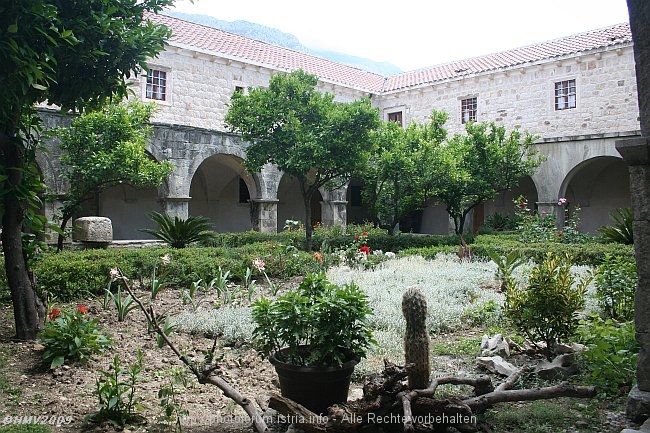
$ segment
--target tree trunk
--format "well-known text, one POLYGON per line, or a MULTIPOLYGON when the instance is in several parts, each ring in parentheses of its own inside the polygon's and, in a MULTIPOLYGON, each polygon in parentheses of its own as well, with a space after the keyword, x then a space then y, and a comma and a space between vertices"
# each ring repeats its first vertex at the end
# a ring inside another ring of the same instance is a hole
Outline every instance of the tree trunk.
POLYGON ((62 218, 60 226, 60 233, 58 234, 57 241, 57 252, 61 252, 62 251, 64 247, 65 235, 65 230, 67 226, 67 222, 69 221, 72 216, 72 213, 68 213, 64 212, 62 216, 62 218))
MULTIPOLYGON (((23 253, 22 240, 22 232, 24 216, 24 208, 18 197, 14 194, 4 194, 4 214, 2 220, 2 241, 6 273, 13 303, 16 333, 16 338, 20 340, 34 340, 43 326, 46 310, 45 306, 36 293, 36 285, 30 272, 23 253)), ((25 160, 22 147, 13 143, 11 137, 0 133, 0 147, 5 158, 4 164, 7 169, 7 177, 5 184, 7 189, 12 189, 21 184, 23 179, 22 170, 25 164, 25 160)))
POLYGON ((306 238, 305 239, 305 248, 307 252, 311 252, 313 241, 312 239, 313 235, 313 228, 311 224, 311 200, 313 192, 310 188, 306 190, 303 187, 303 196, 305 212, 305 218, 304 222, 306 238))

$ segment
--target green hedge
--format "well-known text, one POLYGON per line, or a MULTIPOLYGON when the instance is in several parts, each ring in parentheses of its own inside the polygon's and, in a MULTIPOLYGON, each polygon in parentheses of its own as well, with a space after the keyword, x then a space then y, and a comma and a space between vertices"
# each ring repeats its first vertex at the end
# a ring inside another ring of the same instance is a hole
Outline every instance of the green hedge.
POLYGON ((107 286, 110 268, 119 267, 130 280, 143 284, 149 284, 155 266, 164 280, 173 286, 186 287, 199 279, 209 280, 219 275, 219 268, 231 272, 231 281, 242 281, 247 268, 251 268, 253 258, 261 258, 265 260, 267 274, 271 277, 286 278, 320 270, 320 265, 311 254, 298 251, 282 255, 277 253, 270 243, 256 243, 237 248, 187 248, 183 249, 157 248, 89 250, 46 254, 33 266, 40 287, 62 300, 66 300, 89 294, 96 295, 102 294, 107 286), (171 258, 171 263, 163 267, 159 258, 168 253, 171 258))
MULTIPOLYGON (((503 255, 515 250, 520 252, 523 256, 532 259, 539 264, 548 252, 559 253, 567 253, 572 256, 576 264, 596 266, 603 262, 607 255, 619 256, 634 261, 634 249, 632 245, 592 242, 581 244, 568 244, 551 242, 533 243, 524 243, 517 241, 517 234, 509 234, 489 235, 477 235, 474 241, 470 246, 474 256, 489 259, 487 251, 494 251, 503 255)), ((410 248, 405 250, 401 254, 421 255, 427 258, 433 258, 439 252, 449 253, 458 251, 458 246, 452 247, 437 246, 431 247, 410 248)))

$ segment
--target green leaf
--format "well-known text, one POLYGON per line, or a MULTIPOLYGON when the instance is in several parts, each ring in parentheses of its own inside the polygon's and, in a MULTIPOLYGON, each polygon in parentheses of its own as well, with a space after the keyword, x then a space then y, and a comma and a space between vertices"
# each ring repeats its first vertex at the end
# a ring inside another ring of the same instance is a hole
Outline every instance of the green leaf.
POLYGON ((62 356, 56 356, 52 361, 50 365, 50 369, 54 369, 59 366, 64 364, 65 360, 66 359, 62 356))

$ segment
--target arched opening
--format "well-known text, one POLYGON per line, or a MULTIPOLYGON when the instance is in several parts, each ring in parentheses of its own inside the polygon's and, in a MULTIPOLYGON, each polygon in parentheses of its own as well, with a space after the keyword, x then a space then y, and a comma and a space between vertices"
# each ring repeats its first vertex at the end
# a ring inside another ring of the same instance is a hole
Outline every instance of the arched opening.
POLYGON ((252 230, 250 198, 255 196, 255 188, 253 179, 244 169, 240 158, 230 155, 219 154, 208 158, 201 163, 193 177, 190 188, 189 216, 204 216, 209 218, 215 230, 219 232, 239 232, 252 230))
MULTIPOLYGON (((284 174, 280 182, 278 188, 278 231, 282 231, 286 220, 298 220, 304 223, 305 212, 302 193, 300 187, 299 181, 292 176, 284 174)), ((310 205, 311 207, 311 223, 312 227, 322 222, 322 216, 321 203, 323 199, 321 194, 318 190, 312 197, 310 205)))
POLYGON ((140 230, 144 228, 157 228, 148 216, 152 211, 160 212, 162 211, 157 188, 136 188, 126 184, 121 184, 107 189, 97 196, 97 212, 92 212, 92 203, 88 203, 84 208, 86 213, 78 216, 96 215, 110 218, 113 229, 113 239, 117 240, 136 239, 152 239, 154 237, 140 230))
POLYGON ((363 182, 358 179, 351 179, 348 185, 346 195, 347 202, 346 206, 347 224, 362 224, 373 220, 366 207, 364 207, 362 198, 363 182))
MULTIPOLYGON (((535 184, 533 180, 530 176, 525 176, 520 178, 517 186, 510 190, 500 192, 494 199, 487 201, 476 207, 474 214, 473 228, 476 232, 479 227, 487 222, 494 223, 500 221, 504 221, 515 213, 514 199, 520 196, 524 196, 532 208, 538 201, 538 192, 535 184)), ((497 226, 492 228, 500 229, 497 226)))
POLYGON ((567 199, 569 216, 579 208, 579 221, 578 229, 583 232, 594 233, 602 226, 612 224, 609 216, 616 208, 627 207, 631 206, 629 183, 629 176, 627 167, 621 158, 609 156, 602 156, 583 161, 571 170, 563 182, 558 198, 563 197, 567 199))

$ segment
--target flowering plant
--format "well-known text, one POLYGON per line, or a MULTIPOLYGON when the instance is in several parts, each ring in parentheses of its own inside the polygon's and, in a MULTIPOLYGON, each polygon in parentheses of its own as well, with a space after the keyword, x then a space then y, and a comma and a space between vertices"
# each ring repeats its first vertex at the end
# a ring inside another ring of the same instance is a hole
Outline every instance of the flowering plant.
POLYGON ((79 305, 75 310, 52 308, 48 314, 48 319, 45 324, 44 330, 39 334, 39 340, 45 347, 42 357, 43 362, 49 363, 51 370, 68 361, 85 361, 94 354, 100 353, 111 346, 111 339, 97 328, 98 318, 90 318, 88 310, 84 305, 79 305))
POLYGON ((564 214, 564 224, 562 228, 558 230, 556 219, 554 215, 550 215, 543 212, 538 213, 528 207, 527 199, 521 195, 513 200, 515 207, 515 212, 520 218, 520 223, 518 227, 520 241, 525 242, 539 242, 584 243, 588 238, 588 236, 578 231, 579 216, 580 208, 576 205, 570 212, 567 198, 559 198, 557 202, 557 206, 564 214))

